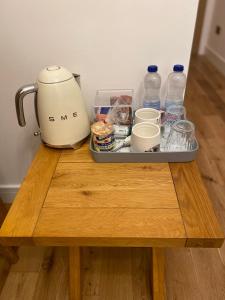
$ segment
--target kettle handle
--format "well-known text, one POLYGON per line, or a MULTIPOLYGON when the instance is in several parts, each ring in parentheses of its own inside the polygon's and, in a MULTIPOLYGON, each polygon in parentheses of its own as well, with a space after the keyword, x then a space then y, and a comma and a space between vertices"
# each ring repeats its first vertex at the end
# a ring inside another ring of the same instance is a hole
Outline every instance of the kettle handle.
POLYGON ((17 115, 18 122, 21 127, 23 127, 27 124, 26 123, 24 115, 23 102, 24 97, 28 94, 32 93, 36 93, 37 91, 37 85, 35 84, 31 84, 23 86, 17 91, 15 98, 16 111, 17 115))

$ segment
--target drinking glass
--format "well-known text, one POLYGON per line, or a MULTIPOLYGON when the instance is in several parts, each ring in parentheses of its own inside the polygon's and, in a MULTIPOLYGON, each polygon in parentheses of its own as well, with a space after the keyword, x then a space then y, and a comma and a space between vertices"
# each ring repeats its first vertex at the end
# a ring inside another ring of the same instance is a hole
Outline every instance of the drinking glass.
POLYGON ((165 149, 166 145, 167 139, 169 135, 172 125, 177 121, 186 119, 186 110, 184 106, 180 105, 173 105, 169 106, 164 114, 161 130, 161 143, 160 147, 161 151, 168 151, 165 149))
POLYGON ((175 151, 189 151, 193 149, 195 141, 195 127, 193 123, 187 120, 179 120, 174 123, 171 128, 166 144, 166 151, 174 152, 175 151))

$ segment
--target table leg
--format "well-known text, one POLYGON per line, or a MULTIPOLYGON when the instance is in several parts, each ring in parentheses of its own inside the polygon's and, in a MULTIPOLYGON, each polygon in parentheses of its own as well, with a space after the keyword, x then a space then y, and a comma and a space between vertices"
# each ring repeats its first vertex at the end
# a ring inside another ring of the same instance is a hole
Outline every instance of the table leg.
POLYGON ((70 247, 69 250, 69 299, 72 300, 81 300, 81 293, 80 270, 80 247, 70 247))
MULTIPOLYGON (((17 262, 19 258, 17 254, 16 248, 14 247, 9 247, 4 246, 4 247, 0 245, 0 256, 2 256, 6 258, 9 262, 11 264, 13 264, 17 262)), ((8 211, 5 205, 1 199, 0 197, 0 228, 3 223, 8 211)))
POLYGON ((165 279, 165 262, 164 249, 162 248, 151 248, 151 278, 152 296, 153 300, 165 300, 166 298, 165 279))

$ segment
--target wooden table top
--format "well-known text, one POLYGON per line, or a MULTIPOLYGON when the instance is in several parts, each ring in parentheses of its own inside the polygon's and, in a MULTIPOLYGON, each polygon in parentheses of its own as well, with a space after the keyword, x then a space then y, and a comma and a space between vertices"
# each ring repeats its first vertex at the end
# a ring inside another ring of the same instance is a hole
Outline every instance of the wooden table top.
POLYGON ((0 241, 7 245, 20 245, 85 246, 126 246, 171 247, 221 247, 224 237, 201 179, 197 166, 195 162, 185 163, 107 163, 101 164, 94 162, 89 153, 88 144, 84 144, 79 150, 61 150, 51 149, 41 145, 16 197, 0 231, 0 241))

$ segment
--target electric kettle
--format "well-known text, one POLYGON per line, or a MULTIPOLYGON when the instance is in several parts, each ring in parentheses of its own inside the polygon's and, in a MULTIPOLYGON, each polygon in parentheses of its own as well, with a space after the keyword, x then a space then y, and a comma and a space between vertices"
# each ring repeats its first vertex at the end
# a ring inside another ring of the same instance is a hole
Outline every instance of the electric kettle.
POLYGON ((34 93, 36 118, 40 129, 40 132, 33 134, 40 135, 43 143, 50 147, 59 148, 78 148, 89 134, 90 132, 90 125, 87 112, 81 94, 79 83, 79 75, 74 75, 64 68, 60 66, 50 66, 42 70, 38 76, 37 83, 23 86, 17 91, 15 100, 17 116, 19 125, 23 127, 26 125, 23 107, 23 99, 27 94, 34 93))

